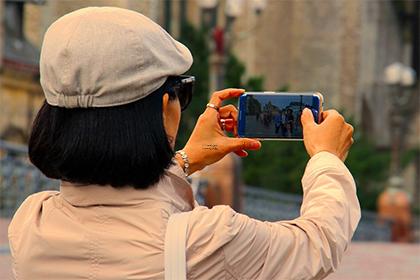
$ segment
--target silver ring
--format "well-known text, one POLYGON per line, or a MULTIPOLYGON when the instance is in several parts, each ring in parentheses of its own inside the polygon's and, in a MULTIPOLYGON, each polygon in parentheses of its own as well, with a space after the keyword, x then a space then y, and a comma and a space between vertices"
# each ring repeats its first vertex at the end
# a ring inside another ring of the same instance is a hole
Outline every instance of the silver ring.
POLYGON ((226 120, 222 119, 220 120, 221 124, 222 130, 226 130, 226 120))
POLYGON ((219 107, 212 103, 207 103, 206 107, 209 108, 216 109, 214 110, 219 111, 219 107))

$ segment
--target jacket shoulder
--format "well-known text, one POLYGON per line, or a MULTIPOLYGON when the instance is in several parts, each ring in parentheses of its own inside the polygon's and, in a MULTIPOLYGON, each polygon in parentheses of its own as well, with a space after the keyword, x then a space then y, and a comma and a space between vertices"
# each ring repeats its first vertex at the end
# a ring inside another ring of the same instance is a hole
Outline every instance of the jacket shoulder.
POLYGON ((196 207, 191 213, 188 224, 187 237, 187 262, 189 278, 198 279, 218 279, 225 278, 231 273, 227 270, 231 270, 226 267, 226 258, 224 252, 224 248, 236 237, 243 227, 243 223, 241 218, 241 214, 237 213, 229 206, 216 206, 210 209, 206 207, 196 207))
POLYGON ((188 235, 189 245, 196 250, 202 246, 206 247, 212 251, 216 250, 223 246, 227 243, 235 236, 237 227, 234 225, 237 214, 231 207, 219 205, 221 206, 216 206, 210 209, 202 206, 195 208, 192 212, 189 220, 188 235))
POLYGON ((59 193, 58 191, 43 191, 41 192, 35 193, 29 196, 24 200, 15 213, 12 219, 8 229, 8 234, 9 236, 21 231, 24 230, 23 225, 29 221, 35 218, 42 213, 43 209, 43 203, 59 193))

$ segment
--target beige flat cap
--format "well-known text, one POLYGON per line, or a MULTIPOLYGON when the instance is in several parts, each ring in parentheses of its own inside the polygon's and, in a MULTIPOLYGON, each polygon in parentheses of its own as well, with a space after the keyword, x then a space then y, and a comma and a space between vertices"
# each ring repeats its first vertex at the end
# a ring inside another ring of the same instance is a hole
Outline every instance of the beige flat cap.
POLYGON ((51 105, 70 108, 81 107, 106 107, 126 104, 144 98, 162 85, 168 76, 183 74, 189 69, 193 60, 189 49, 174 39, 160 26, 140 13, 124 9, 112 7, 89 7, 72 12, 60 18, 49 27, 45 35, 41 51, 40 66, 40 81, 46 97, 47 102, 51 105))

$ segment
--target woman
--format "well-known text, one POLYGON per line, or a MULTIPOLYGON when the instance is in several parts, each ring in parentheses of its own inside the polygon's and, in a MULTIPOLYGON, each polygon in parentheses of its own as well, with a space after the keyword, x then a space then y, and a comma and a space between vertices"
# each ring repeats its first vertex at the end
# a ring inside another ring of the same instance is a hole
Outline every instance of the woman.
POLYGON ((190 102, 193 78, 181 76, 191 66, 192 58, 187 48, 169 36, 163 29, 141 14, 122 9, 105 7, 80 9, 59 19, 46 31, 41 54, 41 83, 47 99, 35 119, 29 145, 30 160, 48 177, 61 180, 60 192, 52 191, 37 193, 27 198, 16 213, 8 230, 15 277, 19 279, 162 279, 164 274, 164 238, 169 217, 176 213, 192 211, 188 222, 186 249, 188 279, 297 279, 322 278, 336 268, 361 216, 353 179, 343 163, 352 142, 352 129, 336 111, 326 111, 321 125, 315 124, 311 112, 305 111, 302 117, 306 149, 311 157, 302 181, 304 192, 301 217, 294 220, 271 223, 258 221, 237 213, 227 206, 217 206, 211 209, 199 206, 195 202, 186 176, 217 161, 230 152, 246 157, 246 150, 258 150, 261 144, 256 140, 225 137, 224 129, 235 133, 237 111, 233 105, 222 106, 222 101, 240 96, 244 90, 228 89, 214 93, 184 149, 175 154, 173 150, 181 114, 190 102))
POLYGON ((287 137, 292 137, 293 133, 294 122, 294 118, 292 109, 288 108, 286 114, 286 121, 287 133, 287 137))

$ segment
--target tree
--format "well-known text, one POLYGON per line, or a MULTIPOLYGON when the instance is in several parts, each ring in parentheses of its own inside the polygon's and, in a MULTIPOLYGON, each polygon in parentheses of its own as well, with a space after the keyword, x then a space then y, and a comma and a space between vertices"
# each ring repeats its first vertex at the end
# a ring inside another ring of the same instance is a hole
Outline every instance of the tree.
POLYGON ((206 30, 200 29, 196 29, 194 26, 187 22, 182 23, 180 41, 189 48, 194 58, 194 62, 190 70, 185 74, 196 76, 196 81, 194 87, 194 91, 192 101, 187 110, 183 112, 179 131, 177 139, 177 147, 180 148, 187 142, 188 138, 192 131, 199 116, 203 111, 208 100, 209 84, 209 56, 210 52, 208 47, 206 35, 206 30))

